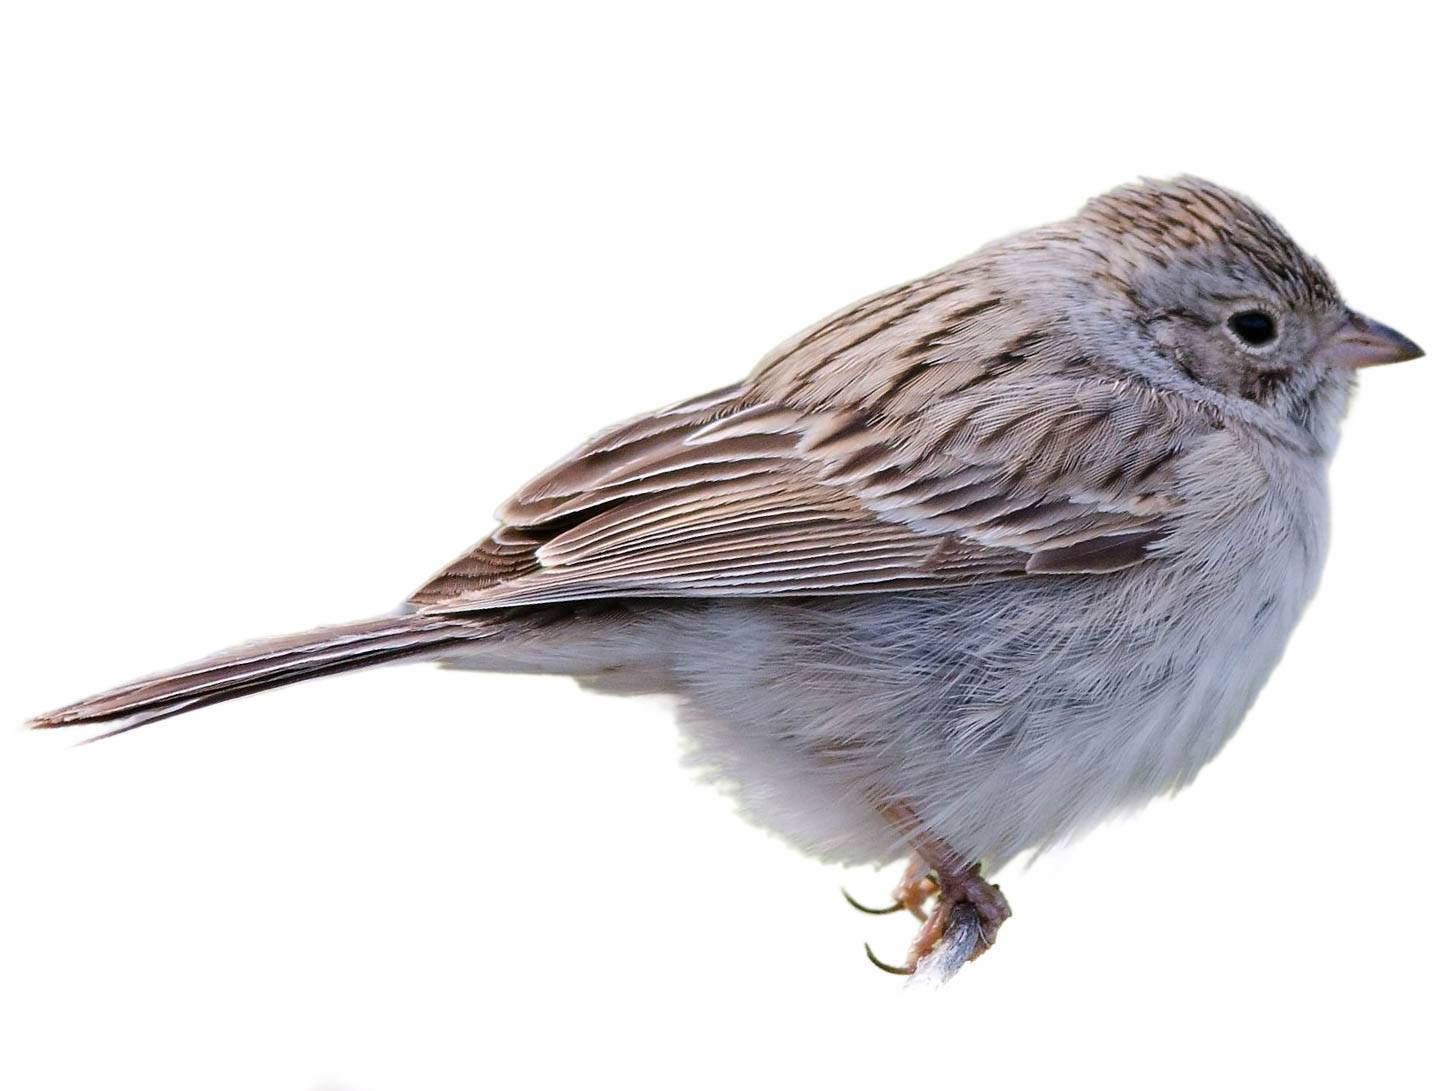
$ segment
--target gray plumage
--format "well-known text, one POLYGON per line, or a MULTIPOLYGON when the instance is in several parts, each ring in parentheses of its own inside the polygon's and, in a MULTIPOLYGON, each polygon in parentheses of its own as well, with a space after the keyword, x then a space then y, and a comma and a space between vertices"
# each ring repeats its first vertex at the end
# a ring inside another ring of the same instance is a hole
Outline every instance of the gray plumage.
MULTIPOLYGON (((943 910, 975 896, 989 945, 999 915, 978 873, 1187 782, 1227 741, 1273 668, 1318 580, 1327 545, 1327 469, 1358 367, 1419 355, 1413 343, 1347 309, 1324 270, 1249 202, 1207 182, 1189 178, 1124 187, 1091 201, 1076 217, 999 241, 944 269, 847 307, 777 348, 743 383, 635 419, 597 435, 523 488, 500 509, 500 527, 412 595, 402 615, 247 646, 48 714, 36 724, 137 723, 296 679, 390 660, 427 659, 484 670, 566 673, 602 690, 675 695, 697 764, 733 788, 746 815, 822 858, 862 863, 916 853, 901 896, 909 908, 915 867, 937 882, 943 910)), ((947 918, 938 911, 910 954, 914 963, 933 949, 947 918)))

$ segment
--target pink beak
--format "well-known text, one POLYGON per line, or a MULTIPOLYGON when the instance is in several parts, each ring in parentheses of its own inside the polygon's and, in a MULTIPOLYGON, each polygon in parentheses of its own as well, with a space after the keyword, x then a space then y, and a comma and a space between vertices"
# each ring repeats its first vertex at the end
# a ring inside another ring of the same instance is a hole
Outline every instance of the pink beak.
POLYGON ((1330 364, 1352 368, 1360 368, 1415 359, 1424 355, 1423 350, 1413 341, 1391 328, 1351 311, 1345 321, 1320 350, 1320 356, 1330 364))

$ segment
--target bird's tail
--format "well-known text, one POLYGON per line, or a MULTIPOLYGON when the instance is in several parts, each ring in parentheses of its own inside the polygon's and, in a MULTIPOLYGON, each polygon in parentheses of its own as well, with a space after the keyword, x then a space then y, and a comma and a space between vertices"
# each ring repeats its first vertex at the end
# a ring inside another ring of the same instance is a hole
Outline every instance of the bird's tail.
POLYGON ((141 679, 34 718, 29 726, 43 728, 85 724, 113 724, 111 735, 191 709, 307 679, 401 660, 437 658, 459 643, 491 636, 499 623, 423 613, 381 617, 246 643, 175 669, 141 679))

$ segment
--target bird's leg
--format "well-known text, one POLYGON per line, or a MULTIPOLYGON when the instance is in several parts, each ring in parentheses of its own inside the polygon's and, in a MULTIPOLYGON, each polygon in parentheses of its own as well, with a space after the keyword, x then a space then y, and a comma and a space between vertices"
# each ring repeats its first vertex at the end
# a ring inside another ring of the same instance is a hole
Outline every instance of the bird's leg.
POLYGON ((1011 916, 1011 909, 999 887, 983 878, 979 863, 970 866, 949 862, 934 865, 934 874, 938 881, 938 899, 910 947, 907 962, 915 970, 946 939, 949 932, 973 928, 975 935, 964 945, 966 949, 956 964, 943 968, 947 977, 965 962, 976 959, 993 945, 999 928, 1011 916))
POLYGON ((922 922, 928 921, 924 905, 937 892, 938 884, 934 872, 917 851, 911 853, 906 870, 894 890, 896 903, 906 909, 922 922))
MULTIPOLYGON (((933 964, 933 976, 946 980, 967 962, 981 956, 994 942, 1000 926, 1011 916, 1011 908, 998 887, 983 877, 980 863, 967 863, 957 852, 919 829, 910 835, 915 847, 905 873, 895 891, 896 906, 911 910, 923 923, 910 948, 906 966, 899 968, 886 966, 869 951, 870 960, 882 968, 903 973, 914 973, 933 964), (934 908, 926 913, 923 905, 934 895, 934 908)), ((919 826, 912 812, 902 806, 885 810, 886 816, 903 830, 919 826)))

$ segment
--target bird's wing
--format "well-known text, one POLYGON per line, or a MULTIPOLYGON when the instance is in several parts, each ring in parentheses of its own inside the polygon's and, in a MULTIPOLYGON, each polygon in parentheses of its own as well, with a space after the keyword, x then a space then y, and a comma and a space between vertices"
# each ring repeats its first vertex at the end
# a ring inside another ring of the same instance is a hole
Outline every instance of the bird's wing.
POLYGON ((646 415, 599 434, 520 490, 500 511, 501 527, 417 591, 410 603, 433 612, 604 598, 792 595, 880 591, 1039 573, 1100 573, 1139 564, 1154 553, 1176 507, 1177 468, 1190 431, 1185 411, 1124 374, 1058 353, 1018 318, 1014 305, 948 270, 853 305, 784 345, 741 384, 646 415))

